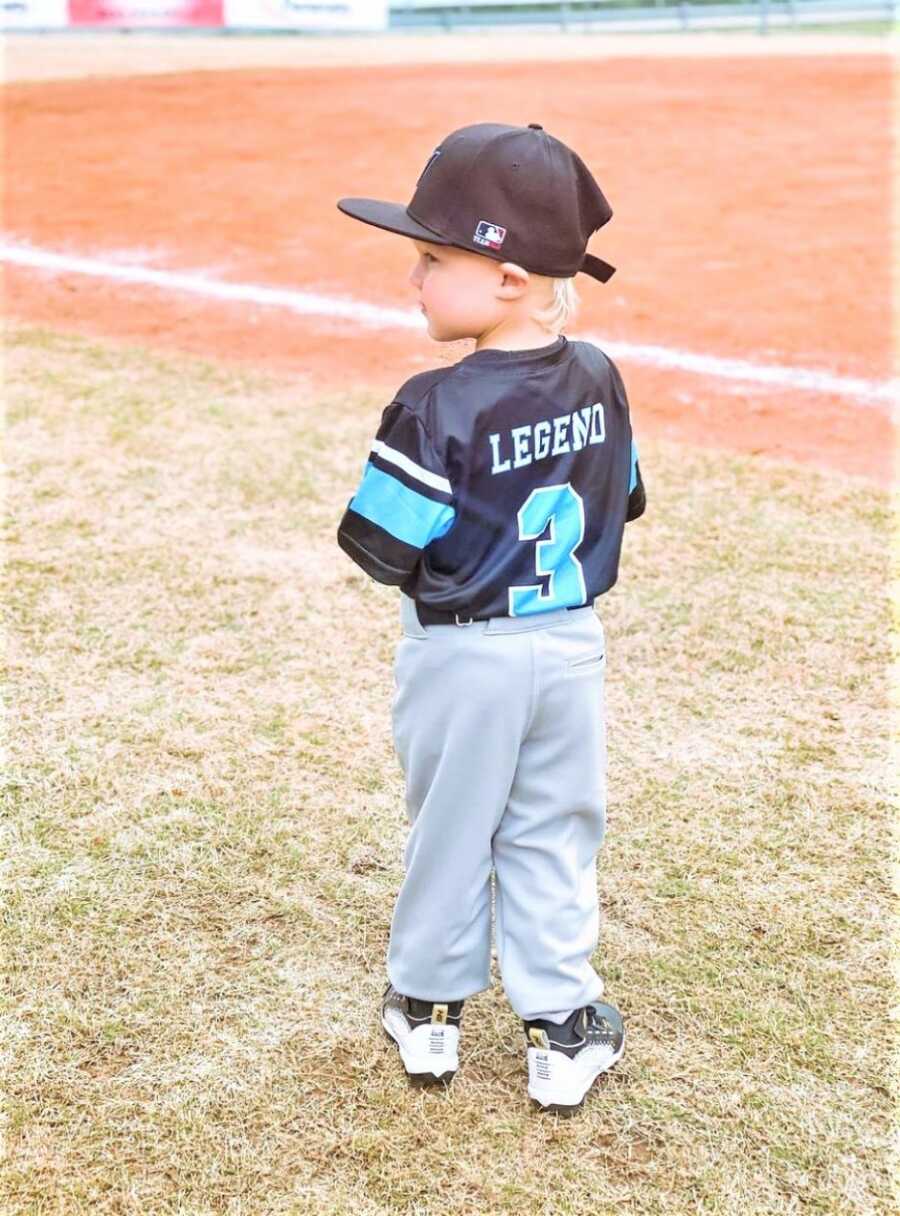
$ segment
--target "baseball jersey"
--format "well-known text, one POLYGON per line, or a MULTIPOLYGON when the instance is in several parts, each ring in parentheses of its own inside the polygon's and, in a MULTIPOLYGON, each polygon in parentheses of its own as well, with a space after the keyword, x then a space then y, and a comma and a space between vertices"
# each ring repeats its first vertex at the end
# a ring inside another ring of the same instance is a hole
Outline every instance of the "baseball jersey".
POLYGON ((404 383, 384 411, 357 489, 339 522, 338 544, 366 573, 381 583, 397 585, 411 598, 430 607, 476 617, 519 616, 587 604, 615 584, 625 522, 644 513, 645 494, 623 381, 613 362, 596 345, 559 336, 551 345, 526 351, 476 350, 453 365, 416 374, 404 383))

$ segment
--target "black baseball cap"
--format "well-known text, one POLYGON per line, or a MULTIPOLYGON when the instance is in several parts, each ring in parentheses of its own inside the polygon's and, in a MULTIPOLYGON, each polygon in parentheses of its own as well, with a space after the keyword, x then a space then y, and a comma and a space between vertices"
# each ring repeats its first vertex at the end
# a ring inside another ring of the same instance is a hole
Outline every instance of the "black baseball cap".
POLYGON ((434 244, 452 246, 519 265, 532 273, 555 277, 571 277, 581 271, 605 283, 616 268, 585 250, 589 237, 612 217, 611 207, 581 158, 537 123, 520 126, 485 122, 462 127, 450 133, 432 152, 417 181, 410 204, 355 197, 339 199, 337 206, 345 214, 380 228, 434 244))

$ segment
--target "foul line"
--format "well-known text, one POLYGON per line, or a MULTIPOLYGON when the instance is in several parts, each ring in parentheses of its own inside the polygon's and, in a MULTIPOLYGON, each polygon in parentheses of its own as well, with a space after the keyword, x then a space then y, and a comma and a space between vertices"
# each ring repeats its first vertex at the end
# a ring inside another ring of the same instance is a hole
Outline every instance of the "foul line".
MULTIPOLYGON (((346 298, 254 284, 229 283, 198 273, 182 273, 51 252, 14 242, 0 242, 0 261, 56 274, 75 274, 201 296, 205 298, 279 308, 302 315, 341 318, 377 328, 392 327, 425 330, 425 322, 419 310, 385 308, 346 298)), ((761 364, 746 360, 698 354, 656 345, 624 342, 586 334, 577 336, 597 345, 613 358, 747 383, 841 396, 861 404, 896 404, 900 395, 900 380, 876 381, 850 376, 843 376, 817 369, 761 364)))

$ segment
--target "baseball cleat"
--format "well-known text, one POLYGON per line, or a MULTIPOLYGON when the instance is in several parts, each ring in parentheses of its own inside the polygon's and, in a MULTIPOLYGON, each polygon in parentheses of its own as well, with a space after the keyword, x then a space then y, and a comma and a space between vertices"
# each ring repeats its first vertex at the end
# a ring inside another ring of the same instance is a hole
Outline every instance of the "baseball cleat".
POLYGON ((397 1045, 406 1072, 412 1084, 419 1086, 448 1085, 459 1067, 458 1048, 463 1000, 447 1002, 432 1002, 406 996, 399 992, 389 983, 382 997, 382 1025, 388 1038, 397 1045))
POLYGON ((545 1019, 523 1022, 528 1048, 528 1095, 542 1112, 555 1113, 565 1117, 575 1114, 583 1105, 584 1097, 598 1076, 615 1066, 624 1054, 625 1028, 621 1013, 612 1005, 596 1001, 574 1011, 566 1021, 558 1025, 545 1019))

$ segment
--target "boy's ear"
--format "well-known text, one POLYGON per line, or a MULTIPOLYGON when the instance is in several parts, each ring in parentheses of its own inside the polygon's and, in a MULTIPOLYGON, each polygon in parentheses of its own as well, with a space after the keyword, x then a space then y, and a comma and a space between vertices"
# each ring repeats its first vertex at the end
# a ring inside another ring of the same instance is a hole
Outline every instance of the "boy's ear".
POLYGON ((499 268, 503 275, 500 285, 505 287, 510 286, 522 289, 528 286, 529 274, 523 267, 511 262, 504 262, 499 264, 499 268))

